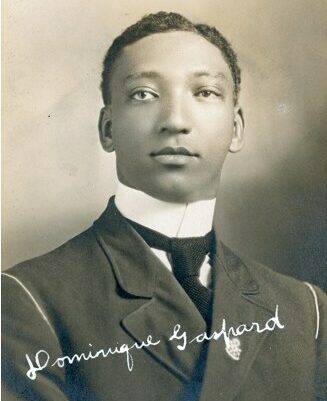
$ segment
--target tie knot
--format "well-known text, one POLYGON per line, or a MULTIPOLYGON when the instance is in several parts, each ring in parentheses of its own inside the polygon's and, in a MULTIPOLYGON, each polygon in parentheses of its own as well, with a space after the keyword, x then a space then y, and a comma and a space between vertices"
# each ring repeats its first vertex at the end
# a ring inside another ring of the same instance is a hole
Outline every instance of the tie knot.
POLYGON ((150 247, 162 250, 170 254, 172 259, 173 270, 176 277, 178 279, 189 276, 198 276, 200 268, 207 254, 215 252, 215 237, 214 230, 212 230, 202 237, 195 237, 179 238, 175 237, 171 238, 158 232, 127 219, 129 222, 141 236, 150 247))
POLYGON ((169 247, 171 253, 176 252, 199 252, 197 251, 208 253, 210 252, 210 239, 209 237, 211 232, 205 236, 201 237, 190 237, 184 238, 174 237, 169 239, 169 247))
POLYGON ((215 252, 215 240, 214 231, 212 230, 203 237, 179 238, 174 238, 170 239, 170 251, 173 263, 173 267, 175 276, 180 279, 189 276, 199 276, 200 268, 207 254, 215 252))

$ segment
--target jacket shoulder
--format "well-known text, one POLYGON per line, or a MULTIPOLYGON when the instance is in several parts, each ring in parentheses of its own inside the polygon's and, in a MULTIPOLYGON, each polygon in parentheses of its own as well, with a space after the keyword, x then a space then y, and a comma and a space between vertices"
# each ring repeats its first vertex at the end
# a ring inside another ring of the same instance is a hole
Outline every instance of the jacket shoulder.
POLYGON ((103 279, 103 274, 108 273, 108 260, 98 243, 92 227, 71 239, 57 248, 45 254, 18 264, 6 270, 2 275, 2 287, 5 292, 8 285, 12 287, 14 281, 18 284, 22 284, 33 293, 49 299, 51 294, 58 294, 66 291, 69 292, 83 290, 89 287, 90 280, 94 281, 103 279))
POLYGON ((16 276, 24 276, 25 271, 29 271, 29 275, 37 276, 41 274, 51 273, 51 271, 57 272, 62 268, 72 268, 72 261, 76 269, 76 262, 82 258, 88 257, 92 251, 93 244, 95 241, 92 231, 92 227, 70 239, 58 247, 44 254, 22 262, 15 265, 4 272, 16 276))
MULTIPOLYGON (((301 293, 309 291, 308 283, 287 275, 281 273, 247 256, 242 255, 236 252, 226 245, 223 245, 224 253, 224 257, 228 259, 228 263, 234 265, 236 270, 241 265, 246 268, 248 272, 255 282, 260 286, 261 290, 272 295, 277 294, 282 295, 284 294, 291 298, 291 294, 300 292, 301 293)), ((312 284, 312 288, 319 288, 313 285, 312 284)), ((323 292, 322 290, 318 289, 318 292, 323 292)))

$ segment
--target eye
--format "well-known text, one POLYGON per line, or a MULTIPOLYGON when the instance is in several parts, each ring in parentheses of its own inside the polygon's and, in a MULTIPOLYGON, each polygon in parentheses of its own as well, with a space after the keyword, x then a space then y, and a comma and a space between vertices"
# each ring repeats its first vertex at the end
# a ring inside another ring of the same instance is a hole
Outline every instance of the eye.
POLYGON ((140 101, 146 101, 151 100, 158 97, 159 96, 155 93, 151 91, 147 90, 140 90, 142 89, 135 91, 132 93, 130 97, 135 100, 140 101))
POLYGON ((221 94, 217 91, 210 89, 203 89, 199 91, 195 94, 195 96, 203 98, 217 98, 221 97, 221 94))

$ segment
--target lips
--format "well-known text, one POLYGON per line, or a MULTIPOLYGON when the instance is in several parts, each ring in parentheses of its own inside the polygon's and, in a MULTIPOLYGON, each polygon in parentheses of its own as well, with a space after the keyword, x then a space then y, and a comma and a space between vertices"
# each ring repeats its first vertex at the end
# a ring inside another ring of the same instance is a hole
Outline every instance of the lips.
POLYGON ((194 156, 198 156, 197 154, 190 152, 187 148, 183 147, 175 147, 177 148, 170 147, 166 147, 156 152, 152 152, 151 154, 152 156, 163 155, 175 155, 194 156))
POLYGON ((152 157, 158 162, 163 165, 178 166, 183 166, 190 163, 194 162, 199 156, 198 154, 192 152, 184 147, 165 147, 157 151, 153 152, 149 155, 152 157))

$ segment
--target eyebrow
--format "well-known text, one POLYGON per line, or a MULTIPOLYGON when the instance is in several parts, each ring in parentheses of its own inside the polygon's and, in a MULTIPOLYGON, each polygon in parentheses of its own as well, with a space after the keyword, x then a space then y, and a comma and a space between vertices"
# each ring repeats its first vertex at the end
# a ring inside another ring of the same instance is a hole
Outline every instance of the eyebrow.
POLYGON ((124 80, 126 82, 130 80, 134 80, 142 78, 158 78, 161 76, 158 72, 152 71, 142 71, 144 72, 137 73, 133 73, 126 76, 124 80))
MULTIPOLYGON (((126 76, 124 80, 125 82, 142 78, 161 78, 162 76, 161 74, 155 71, 144 71, 137 73, 133 73, 126 76)), ((228 80, 225 74, 221 72, 215 73, 214 74, 204 70, 203 71, 199 70, 201 71, 196 71, 191 73, 190 76, 192 78, 206 77, 218 79, 226 81, 228 81, 228 80)))
POLYGON ((225 74, 221 72, 220 72, 213 74, 207 71, 197 71, 191 74, 192 76, 197 78, 198 77, 207 77, 212 78, 219 79, 227 81, 228 80, 225 74))

